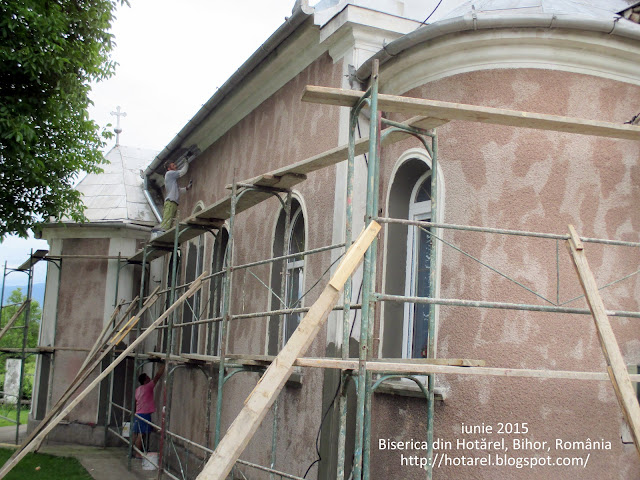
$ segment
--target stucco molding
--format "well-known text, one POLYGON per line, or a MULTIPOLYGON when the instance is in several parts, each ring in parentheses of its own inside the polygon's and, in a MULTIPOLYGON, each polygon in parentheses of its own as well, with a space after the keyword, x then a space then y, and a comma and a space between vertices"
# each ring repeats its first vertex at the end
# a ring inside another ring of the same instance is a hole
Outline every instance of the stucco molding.
POLYGON ((355 55, 356 67, 378 52, 385 44, 397 39, 414 30, 418 24, 415 21, 353 5, 349 5, 324 25, 320 33, 320 42, 328 46, 328 51, 335 63, 344 57, 351 49, 362 50, 359 54, 355 55))
POLYGON ((606 78, 640 86, 640 44, 631 40, 600 33, 553 29, 505 30, 489 30, 457 33, 416 45, 385 64, 381 73, 381 91, 394 94, 402 94, 423 84, 458 74, 482 70, 530 68, 564 71, 606 78))
POLYGON ((83 238, 112 238, 116 237, 143 240, 149 240, 150 227, 146 227, 132 224, 115 224, 111 222, 103 224, 94 223, 76 224, 58 224, 46 225, 42 230, 42 238, 49 241, 56 239, 83 238))

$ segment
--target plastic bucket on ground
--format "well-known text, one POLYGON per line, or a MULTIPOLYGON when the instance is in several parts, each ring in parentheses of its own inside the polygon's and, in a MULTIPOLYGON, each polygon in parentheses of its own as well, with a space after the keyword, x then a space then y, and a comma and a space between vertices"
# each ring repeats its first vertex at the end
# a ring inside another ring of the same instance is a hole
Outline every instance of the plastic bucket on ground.
POLYGON ((142 462, 142 470, 156 470, 158 463, 158 452, 147 452, 145 457, 143 457, 142 462))

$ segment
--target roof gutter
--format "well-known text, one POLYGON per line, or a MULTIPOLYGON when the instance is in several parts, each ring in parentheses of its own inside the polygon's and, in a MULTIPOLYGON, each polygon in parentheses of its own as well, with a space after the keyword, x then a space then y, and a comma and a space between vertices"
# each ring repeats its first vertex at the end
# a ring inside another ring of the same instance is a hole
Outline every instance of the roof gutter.
MULTIPOLYGON (((160 153, 154 159, 144 172, 145 179, 155 171, 158 166, 169 160, 182 145, 181 144, 216 107, 221 102, 270 54, 303 23, 313 14, 314 9, 308 5, 309 0, 297 0, 292 10, 292 14, 252 55, 216 92, 160 153)), ((147 191, 145 182, 145 195, 147 191)))
POLYGON ((405 51, 419 44, 450 34, 479 30, 506 28, 539 28, 570 29, 603 33, 640 41, 640 27, 636 24, 620 18, 603 19, 585 16, 557 14, 511 15, 469 12, 463 16, 447 19, 424 26, 386 45, 377 53, 360 66, 355 75, 360 82, 365 82, 371 75, 373 61, 377 59, 381 65, 405 51))

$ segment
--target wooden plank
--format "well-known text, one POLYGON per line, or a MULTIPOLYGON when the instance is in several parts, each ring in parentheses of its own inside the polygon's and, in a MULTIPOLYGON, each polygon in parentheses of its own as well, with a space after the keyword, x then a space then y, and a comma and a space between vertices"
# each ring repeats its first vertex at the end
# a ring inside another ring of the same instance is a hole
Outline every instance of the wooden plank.
POLYGON ((131 330, 138 322, 146 311, 159 299, 160 295, 157 293, 160 287, 158 286, 144 304, 140 311, 125 324, 109 341, 110 345, 114 346, 118 345, 131 330))
MULTIPOLYGON (((289 165, 237 183, 285 189, 289 189, 305 180, 307 174, 339 163, 347 159, 348 155, 348 145, 343 145, 289 165)), ((200 211, 182 222, 197 225, 207 224, 220 226, 230 217, 231 207, 231 196, 229 195, 200 211)), ((253 192, 244 194, 236 206, 236 214, 273 197, 270 192, 253 192)), ((435 128, 448 122, 444 120, 420 116, 416 116, 402 123, 408 126, 425 129, 435 128)), ((387 146, 407 138, 408 133, 397 131, 393 131, 386 134, 384 129, 381 138, 381 146, 387 146)), ((173 247, 175 232, 175 227, 155 238, 151 245, 173 247)), ((369 150, 369 140, 366 138, 355 141, 355 156, 366 154, 369 150)), ((154 260, 167 254, 169 251, 154 250, 148 253, 148 261, 154 260)), ((179 244, 200 234, 200 232, 189 231, 179 237, 179 244)), ((143 259, 143 250, 141 250, 127 260, 131 263, 140 263, 143 259)), ((225 188, 231 188, 230 184, 225 188)))
MULTIPOLYGON (((458 120, 508 126, 528 128, 632 140, 640 140, 640 126, 615 123, 561 116, 486 107, 416 98, 379 94, 378 99, 378 107, 380 111, 424 115, 445 121, 458 120)), ((313 86, 307 86, 303 94, 302 101, 341 106, 353 106, 364 92, 334 88, 313 86)))
MULTIPOLYGON (((224 480, 266 415, 268 410, 292 373, 296 359, 306 352, 329 314, 335 305, 343 285, 339 285, 332 279, 304 317, 286 344, 265 372, 245 402, 244 407, 229 428, 197 479, 202 480, 224 480)), ((340 271, 343 264, 348 264, 352 274, 361 261, 363 253, 373 240, 380 227, 376 222, 372 222, 351 247, 338 267, 340 271)))
MULTIPOLYGON (((116 325, 111 326, 120 313, 123 303, 122 301, 121 303, 117 305, 108 321, 104 325, 102 330, 89 351, 78 372, 79 373, 86 367, 96 353, 104 344, 106 340, 105 337, 108 333, 110 329, 115 328, 116 325)), ((135 303, 140 296, 136 296, 134 300, 129 305, 122 316, 125 317, 133 310, 135 303)))
POLYGON ((32 450, 34 443, 39 442, 93 390, 108 375, 141 343, 179 306, 188 298, 194 294, 202 285, 203 279, 208 273, 204 271, 192 284, 190 288, 178 299, 136 339, 99 375, 66 407, 53 419, 34 437, 30 440, 28 439, 5 463, 0 471, 0 479, 4 478, 23 457, 32 450))
POLYGON ((5 326, 0 332, 0 339, 1 339, 17 320, 20 315, 25 309, 30 301, 31 300, 25 300, 14 314, 9 320, 7 324, 5 326))
MULTIPOLYGON (((389 362, 384 359, 377 361, 370 361, 366 362, 367 370, 373 373, 399 373, 425 375, 430 374, 446 374, 480 376, 512 377, 525 378, 574 380, 609 381, 609 375, 604 372, 595 372, 525 369, 502 368, 492 367, 468 367, 449 365, 419 363, 389 362)), ((310 358, 302 357, 295 364, 304 367, 327 368, 346 370, 357 370, 359 363, 357 359, 347 360, 324 358, 310 358)), ((634 382, 640 382, 640 374, 629 375, 634 382)))
POLYGON ((621 408, 625 417, 634 440, 637 451, 640 455, 640 406, 634 389, 631 383, 625 362, 611 326, 593 274, 589 266, 584 249, 578 250, 576 243, 580 240, 574 229, 570 229, 567 244, 588 304, 592 314, 602 349, 608 368, 608 373, 621 408))
POLYGON ((289 189, 298 184, 304 181, 307 177, 305 174, 288 172, 280 176, 270 175, 263 175, 261 179, 253 183, 254 185, 258 186, 282 189, 289 189))
POLYGON ((583 250, 584 246, 578 234, 573 225, 569 224, 571 225, 568 225, 570 237, 576 250, 583 250))
POLYGON ((468 367, 478 367, 485 366, 486 362, 483 360, 456 358, 414 358, 410 359, 400 358, 385 358, 383 359, 373 359, 369 362, 401 363, 417 365, 442 365, 468 367))
MULTIPOLYGON (((116 332, 107 343, 114 346, 120 343, 124 337, 146 311, 159 299, 160 295, 158 292, 161 289, 158 285, 143 304, 140 310, 123 325, 121 321, 114 330, 116 332)), ((123 315, 124 320, 130 312, 128 310, 127 314, 123 315)))
POLYGON ((336 290, 340 290, 354 271, 357 265, 363 257, 367 249, 379 232, 380 226, 376 222, 372 222, 372 224, 360 234, 358 241, 353 244, 349 249, 333 275, 329 282, 336 290), (379 226, 376 229, 375 225, 379 226), (374 225, 373 229, 371 225, 374 225))
MULTIPOLYGON (((240 182, 244 184, 254 184, 258 185, 273 178, 279 178, 289 174, 305 175, 329 166, 342 162, 348 158, 348 145, 342 145, 287 166, 274 170, 262 175, 240 182)), ((401 123, 408 126, 425 129, 431 129, 446 123, 447 121, 422 116, 418 116, 401 123)), ((407 138, 408 134, 403 132, 395 131, 384 134, 386 129, 382 131, 381 146, 387 146, 407 138)), ((355 145, 355 156, 366 154, 369 150, 369 138, 356 140, 355 145)), ((227 185, 228 189, 232 185, 227 185)), ((292 188, 292 184, 287 188, 292 188)))
MULTIPOLYGON (((433 359, 428 359, 424 358, 418 359, 386 358, 384 359, 376 359, 369 361, 374 363, 379 362, 418 365, 446 365, 453 366, 474 367, 485 366, 486 362, 482 360, 466 359, 457 358, 455 359, 443 359, 439 358, 433 359)), ((257 365, 262 366, 270 364, 276 357, 272 355, 234 354, 229 354, 224 357, 235 363, 245 365, 257 365)), ((200 354, 181 354, 186 359, 191 359, 214 363, 220 362, 220 357, 200 354)), ((326 358, 316 358, 304 357, 296 359, 294 365, 299 366, 316 366, 312 363, 316 361, 333 360, 342 360, 330 357, 326 358)), ((353 361, 358 362, 358 359, 347 359, 344 361, 353 361)))

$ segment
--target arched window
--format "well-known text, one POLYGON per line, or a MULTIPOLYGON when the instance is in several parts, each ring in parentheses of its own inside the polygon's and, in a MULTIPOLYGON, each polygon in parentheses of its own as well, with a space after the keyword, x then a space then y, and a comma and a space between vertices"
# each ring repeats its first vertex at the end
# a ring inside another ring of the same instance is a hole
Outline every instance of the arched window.
MULTIPOLYGON (((429 297, 431 290, 431 271, 438 266, 433 264, 431 256, 432 246, 431 228, 390 223, 387 227, 386 241, 385 294, 400 295, 418 297, 429 297)), ((401 160, 390 184, 388 200, 388 212, 390 217, 418 221, 436 221, 432 216, 432 172, 430 166, 430 159, 425 152, 414 152, 401 160)), ((390 358, 422 358, 427 356, 427 346, 429 342, 429 327, 432 321, 430 305, 424 304, 386 302, 384 308, 382 338, 382 356, 390 358)), ((437 202, 438 208, 442 206, 441 202, 437 202)))
MULTIPOLYGON (((286 267, 284 298, 281 297, 282 285, 281 280, 283 268, 282 261, 272 263, 271 287, 272 291, 272 309, 287 308, 297 308, 302 307, 302 303, 304 271, 304 256, 298 255, 284 260, 286 267), (284 308, 282 305, 281 298, 284 303, 284 308)), ((282 209, 276 226, 276 233, 274 237, 273 251, 274 257, 298 253, 305 251, 305 220, 301 205, 297 200, 293 198, 291 208, 290 223, 288 232, 284 232, 285 224, 285 216, 282 209), (287 253, 283 252, 284 238, 287 239, 287 253)), ((283 333, 283 340, 285 344, 302 319, 302 313, 293 313, 284 316, 283 333)), ((279 316, 272 316, 269 325, 269 339, 268 352, 272 354, 277 352, 281 346, 277 340, 278 332, 279 316)))
MULTIPOLYGON (((223 312, 224 292, 224 280, 225 276, 222 272, 226 266, 227 255, 226 257, 229 235, 226 228, 221 228, 215 238, 212 255, 211 273, 216 275, 210 280, 209 305, 209 318, 220 318, 223 312)), ((218 355, 220 351, 221 329, 221 321, 212 322, 209 334, 210 355, 218 355)))

